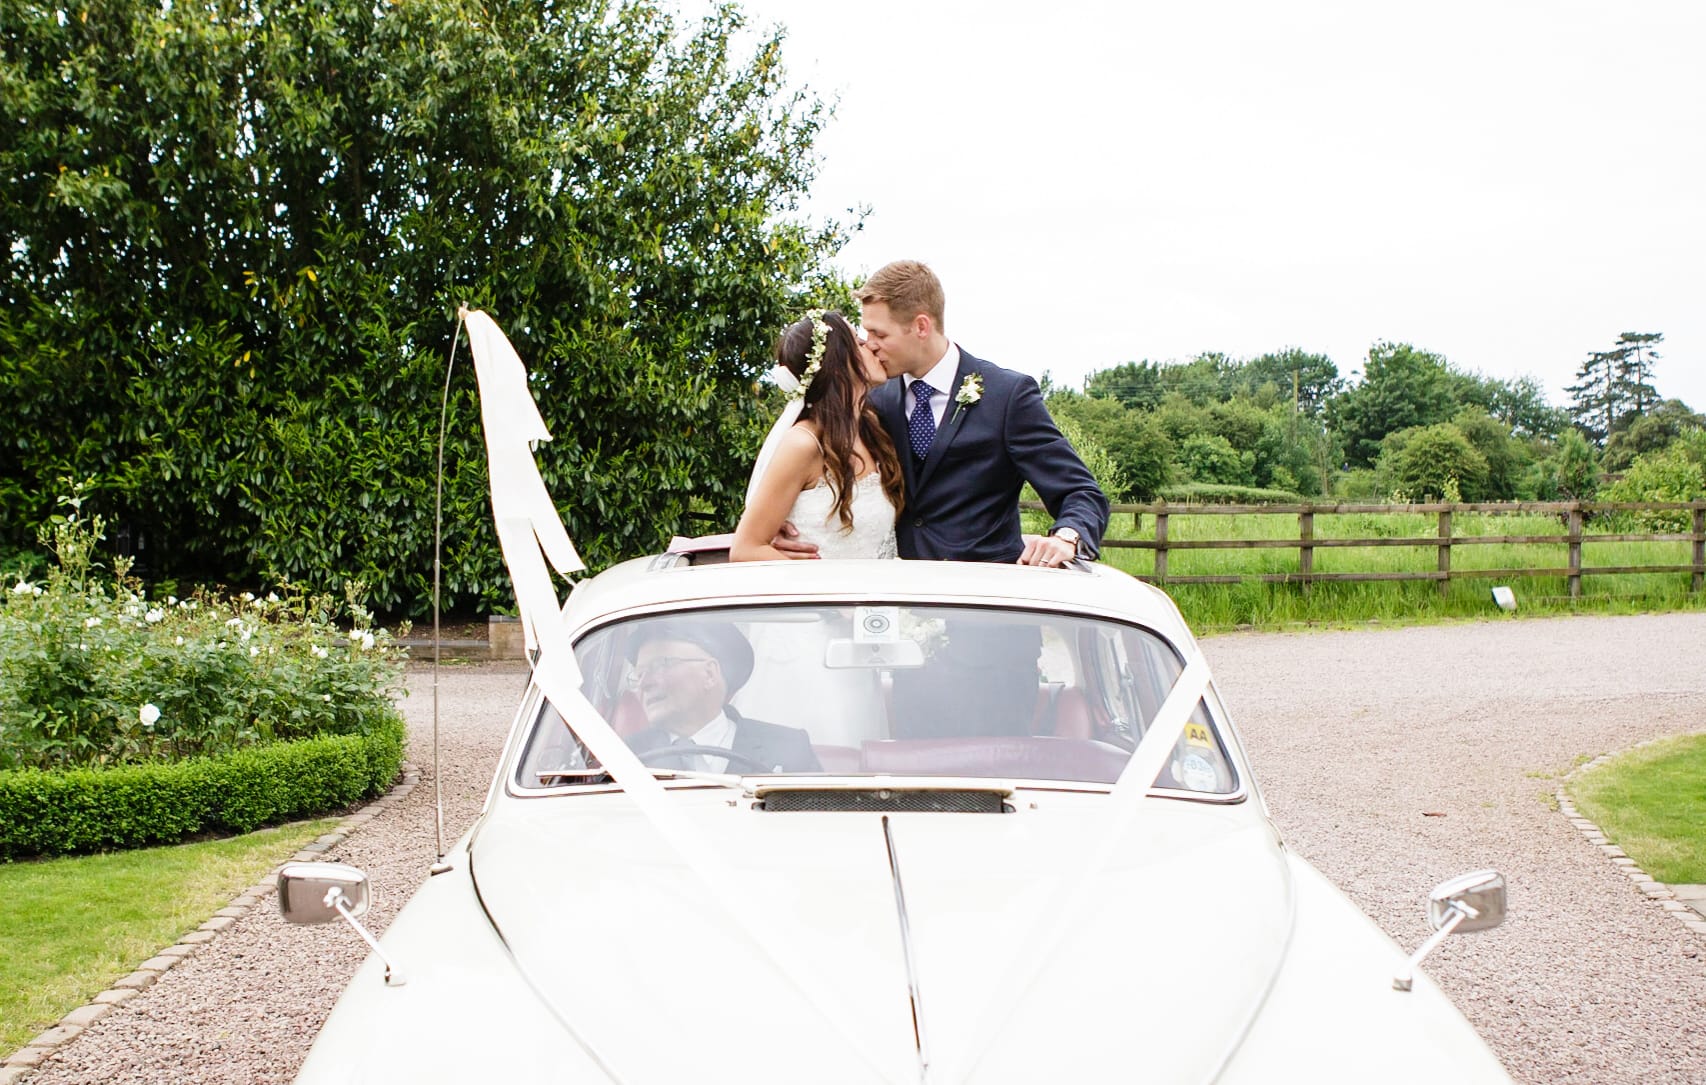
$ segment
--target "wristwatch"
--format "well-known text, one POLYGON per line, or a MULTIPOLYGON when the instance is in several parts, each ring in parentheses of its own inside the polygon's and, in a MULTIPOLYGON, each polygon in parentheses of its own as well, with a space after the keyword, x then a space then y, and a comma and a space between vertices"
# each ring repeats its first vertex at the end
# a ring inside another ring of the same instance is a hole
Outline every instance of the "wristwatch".
POLYGON ((1075 528, 1068 526, 1057 526, 1051 530, 1049 534, 1069 542, 1073 546, 1075 557, 1083 552, 1082 542, 1080 534, 1075 528))

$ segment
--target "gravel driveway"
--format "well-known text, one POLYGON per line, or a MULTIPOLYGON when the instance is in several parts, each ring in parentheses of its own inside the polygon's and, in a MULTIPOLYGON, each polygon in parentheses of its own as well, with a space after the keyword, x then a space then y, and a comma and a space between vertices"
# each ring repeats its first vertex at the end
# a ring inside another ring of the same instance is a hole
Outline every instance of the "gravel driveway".
MULTIPOLYGON (((1508 876, 1512 915, 1498 931, 1447 940, 1426 967, 1489 1040, 1518 1081, 1539 1083, 1706 1082, 1706 945, 1641 894, 1551 806, 1558 777, 1582 759, 1658 736, 1706 730, 1706 613, 1516 620, 1418 628, 1228 635, 1203 641, 1223 694, 1247 745, 1272 813, 1291 846, 1317 865, 1408 949, 1427 935, 1422 900, 1434 883, 1472 868, 1494 865, 1508 876)), ((288 1082, 330 1006, 365 952, 343 927, 285 928, 269 898, 197 955, 94 1025, 31 1077, 32 1085, 102 1082, 288 1082)), ((440 712, 447 832, 458 834, 477 810, 525 674, 517 668, 492 665, 441 670, 440 712)), ((334 857, 367 868, 376 887, 373 921, 381 928, 420 881, 432 856, 431 780, 425 780, 395 810, 352 835, 334 857)), ((431 675, 411 672, 406 710, 415 733, 414 761, 430 764, 431 675)))

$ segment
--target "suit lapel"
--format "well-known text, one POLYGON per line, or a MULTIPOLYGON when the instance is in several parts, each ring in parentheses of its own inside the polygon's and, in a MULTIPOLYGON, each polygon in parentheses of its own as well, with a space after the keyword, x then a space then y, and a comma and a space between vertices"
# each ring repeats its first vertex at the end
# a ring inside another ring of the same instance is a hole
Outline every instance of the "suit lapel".
POLYGON ((735 723, 735 734, 730 746, 731 752, 742 755, 764 764, 768 764, 764 747, 756 728, 746 726, 745 718, 730 706, 726 706, 725 711, 735 723))
POLYGON ((948 391, 948 401, 942 423, 938 428, 928 454, 917 474, 916 488, 921 489, 928 484, 946 451, 963 427, 969 411, 954 401, 967 375, 974 370, 975 360, 961 348, 959 364, 956 369, 952 386, 948 391))

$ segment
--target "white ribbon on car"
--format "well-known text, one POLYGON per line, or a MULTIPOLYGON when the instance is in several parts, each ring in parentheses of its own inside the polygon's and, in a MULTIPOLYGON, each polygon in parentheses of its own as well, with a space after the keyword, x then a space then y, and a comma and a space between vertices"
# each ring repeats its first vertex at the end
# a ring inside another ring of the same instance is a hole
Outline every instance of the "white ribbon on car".
POLYGON ((1085 859, 1074 876, 1063 879, 1039 913, 1043 918, 1029 936, 1011 940, 1019 949, 1000 981, 990 988, 991 993, 975 1021, 971 1042, 961 1051, 953 1053, 939 1080, 944 1081, 969 1081, 1022 998, 1030 991, 1043 967, 1051 960, 1064 936, 1081 928, 1081 913, 1098 895, 1093 884, 1106 868, 1108 861, 1125 837, 1191 716, 1206 692, 1211 676, 1207 662, 1199 649, 1178 677, 1121 773, 1110 795, 1110 816, 1098 836, 1089 843, 1085 859))
POLYGON ((784 366, 778 365, 771 372, 772 378, 790 397, 782 411, 763 442, 752 469, 746 494, 746 504, 751 504, 759 487, 762 476, 773 458, 783 436, 797 421, 803 409, 803 398, 792 395, 800 386, 798 378, 784 366))
MULTIPOLYGON (((527 385, 526 371, 507 338, 486 313, 471 310, 465 314, 480 389, 494 516, 505 561, 513 582, 529 649, 537 648, 532 674, 544 695, 682 861, 705 884, 738 931, 850 1046, 881 1081, 883 1060, 845 1023, 854 1019, 835 994, 798 955, 759 928, 753 917, 763 912, 742 898, 751 892, 729 877, 721 850, 670 802, 665 788, 583 694, 583 676, 573 652, 547 563, 562 573, 584 570, 541 477, 530 443, 550 439, 527 385)), ((615 1066, 558 1013, 559 1022, 612 1080, 620 1080, 615 1066)), ((785 409, 771 436, 783 430, 791 411, 785 409)))
POLYGON ((534 445, 552 439, 528 388, 526 370, 507 337, 484 311, 463 311, 478 382, 495 528, 517 598, 526 649, 531 653, 540 646, 542 627, 560 623, 560 607, 546 561, 563 576, 586 569, 571 541, 534 460, 534 445))

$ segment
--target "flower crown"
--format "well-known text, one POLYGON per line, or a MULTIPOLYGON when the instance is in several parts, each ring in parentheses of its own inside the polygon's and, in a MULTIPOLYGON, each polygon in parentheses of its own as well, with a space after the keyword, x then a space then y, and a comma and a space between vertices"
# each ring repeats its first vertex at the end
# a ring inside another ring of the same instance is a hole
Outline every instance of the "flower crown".
POLYGON ((812 342, 806 358, 806 364, 798 379, 797 385, 788 392, 789 398, 803 400, 813 380, 819 371, 826 350, 829 328, 824 319, 825 311, 820 309, 814 309, 807 312, 806 316, 812 323, 812 342))

